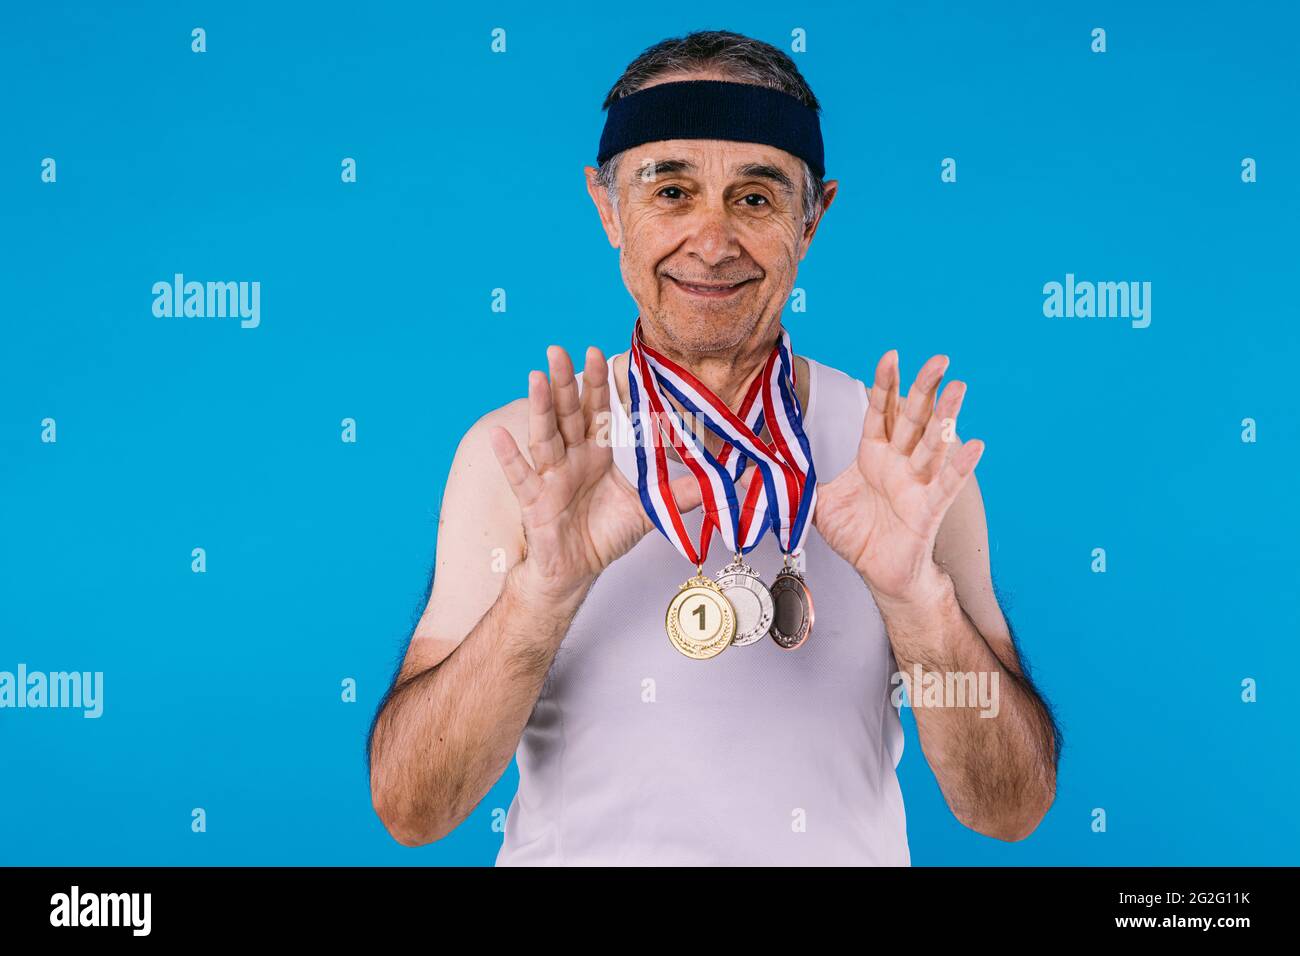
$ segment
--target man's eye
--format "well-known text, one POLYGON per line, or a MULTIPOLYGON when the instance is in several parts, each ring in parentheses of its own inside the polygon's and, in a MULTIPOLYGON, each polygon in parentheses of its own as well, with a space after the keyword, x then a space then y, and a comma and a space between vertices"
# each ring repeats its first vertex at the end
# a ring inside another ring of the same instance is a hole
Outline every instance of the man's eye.
POLYGON ((750 194, 744 197, 744 201, 751 206, 766 205, 768 201, 766 197, 760 194, 750 194), (758 200, 758 203, 750 202, 750 200, 758 200))
POLYGON ((680 197, 682 193, 680 188, 675 186, 667 186, 659 191, 658 195, 671 199, 681 198, 680 197), (671 192, 677 195, 666 195, 671 192))

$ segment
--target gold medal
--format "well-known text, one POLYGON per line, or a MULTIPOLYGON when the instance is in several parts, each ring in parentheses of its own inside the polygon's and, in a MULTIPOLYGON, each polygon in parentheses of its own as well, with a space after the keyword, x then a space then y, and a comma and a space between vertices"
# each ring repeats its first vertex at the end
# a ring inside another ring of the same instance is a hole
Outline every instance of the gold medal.
POLYGON ((714 657, 731 644, 736 632, 736 616, 732 606, 717 583, 705 575, 701 567, 698 574, 682 584, 667 608, 665 624, 669 639, 680 652, 690 658, 702 660, 714 657))

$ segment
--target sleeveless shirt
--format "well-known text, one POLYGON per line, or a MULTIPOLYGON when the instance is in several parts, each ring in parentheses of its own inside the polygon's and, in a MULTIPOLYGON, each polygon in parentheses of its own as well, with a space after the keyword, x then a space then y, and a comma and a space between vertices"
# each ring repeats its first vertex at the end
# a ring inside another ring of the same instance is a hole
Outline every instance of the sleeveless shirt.
MULTIPOLYGON (((805 539, 803 573, 813 598, 815 623, 805 644, 787 652, 768 637, 748 646, 731 646, 709 661, 686 658, 672 646, 663 628, 667 604, 696 569, 655 529, 598 576, 559 647, 516 750, 520 784, 506 815, 504 840, 495 865, 910 865, 903 800, 896 773, 904 742, 899 712, 890 699, 896 665, 876 603, 859 575, 810 527, 805 539)), ((854 460, 868 406, 862 381, 808 358, 809 398, 803 417, 819 481, 830 481, 854 460)), ((745 558, 769 586, 783 562, 771 529, 745 558)), ((612 435, 632 435, 615 386, 613 357, 609 359, 612 435)), ((614 442, 615 465, 636 486, 635 447, 629 440, 614 442)), ((732 558, 717 534, 704 571, 711 576, 732 558)), ((702 508, 682 516, 697 544, 702 508)), ((683 462, 669 458, 670 477, 689 473, 683 462)))

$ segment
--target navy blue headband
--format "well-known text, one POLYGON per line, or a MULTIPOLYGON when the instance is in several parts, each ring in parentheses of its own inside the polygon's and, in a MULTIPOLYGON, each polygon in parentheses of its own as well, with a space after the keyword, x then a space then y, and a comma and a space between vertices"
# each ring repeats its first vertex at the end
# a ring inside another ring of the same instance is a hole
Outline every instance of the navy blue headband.
POLYGON ((713 139, 760 143, 781 149, 806 161, 818 180, 825 176, 822 136, 817 112, 789 94, 757 85, 715 80, 689 80, 658 84, 623 97, 609 107, 597 157, 598 165, 624 150, 650 142, 677 139, 713 139))

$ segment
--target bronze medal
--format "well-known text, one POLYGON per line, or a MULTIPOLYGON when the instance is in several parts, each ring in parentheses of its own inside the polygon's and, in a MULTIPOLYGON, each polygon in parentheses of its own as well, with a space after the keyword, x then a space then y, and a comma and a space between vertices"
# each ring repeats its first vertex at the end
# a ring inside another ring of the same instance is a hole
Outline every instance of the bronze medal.
POLYGON ((811 594, 801 574, 787 565, 776 577, 770 589, 774 605, 774 614, 770 634, 775 643, 783 649, 791 650, 803 644, 810 635, 814 620, 814 609, 811 594))

